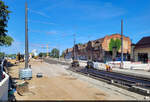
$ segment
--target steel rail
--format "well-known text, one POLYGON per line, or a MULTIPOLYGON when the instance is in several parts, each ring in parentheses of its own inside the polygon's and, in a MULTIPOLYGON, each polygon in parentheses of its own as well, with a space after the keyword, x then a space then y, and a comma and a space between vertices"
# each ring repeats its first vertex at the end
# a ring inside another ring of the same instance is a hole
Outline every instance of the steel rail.
POLYGON ((148 87, 147 88, 149 87, 150 89, 150 81, 146 81, 141 79, 140 80, 134 77, 134 78, 130 76, 126 75, 127 76, 119 74, 118 76, 118 73, 113 74, 115 73, 111 74, 113 73, 105 71, 101 71, 93 69, 90 69, 88 70, 96 74, 110 77, 114 79, 128 82, 132 84, 133 85, 144 87, 148 87))
MULTIPOLYGON (((94 77, 96 79, 104 81, 111 83, 112 80, 113 82, 112 84, 119 86, 118 85, 125 87, 128 87, 125 89, 134 89, 136 87, 143 88, 141 89, 146 90, 150 91, 150 81, 148 80, 141 79, 143 78, 141 76, 141 78, 133 76, 135 77, 133 77, 130 75, 128 75, 120 73, 112 72, 108 72, 103 70, 93 69, 88 69, 84 67, 81 67, 77 68, 71 68, 71 72, 72 71, 85 75, 90 77, 94 77), (77 70, 80 69, 82 70, 77 70)), ((44 60, 44 61, 52 64, 53 62, 54 64, 57 63, 59 62, 55 60, 56 61, 49 59, 51 60, 44 60)), ((62 62, 59 64, 63 64, 63 65, 67 63, 62 62)), ((150 95, 150 93, 145 92, 147 93, 146 94, 150 95)), ((138 89, 133 90, 135 91, 138 89)), ((67 65, 69 65, 68 63, 67 65)), ((137 91, 136 93, 138 93, 137 91)), ((70 68, 69 69, 70 71, 70 68)))

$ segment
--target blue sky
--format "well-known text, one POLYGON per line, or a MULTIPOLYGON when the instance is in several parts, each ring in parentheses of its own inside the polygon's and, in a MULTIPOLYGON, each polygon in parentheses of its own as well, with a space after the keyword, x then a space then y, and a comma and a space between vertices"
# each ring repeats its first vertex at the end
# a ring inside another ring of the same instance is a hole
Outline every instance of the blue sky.
MULTIPOLYGON (((29 33, 28 31, 29 37, 29 49, 30 53, 33 49, 38 49, 38 52, 47 50, 40 46, 46 46, 47 43, 50 47, 49 51, 54 47, 58 47, 61 51, 65 49, 73 46, 73 34, 76 33, 76 43, 84 43, 89 41, 87 40, 92 40, 96 39, 115 33, 121 33, 121 19, 125 20, 124 21, 124 35, 130 37, 130 38, 134 44, 144 36, 149 36, 150 32, 150 8, 149 3, 150 5, 150 0, 27 0, 28 4, 28 13, 29 27, 28 25, 29 33)), ((8 34, 14 38, 14 42, 11 47, 2 47, 0 51, 4 51, 9 54, 11 53, 15 53, 19 52, 24 53, 25 28, 25 0, 2 0, 9 6, 9 10, 12 11, 8 24, 8 34)))

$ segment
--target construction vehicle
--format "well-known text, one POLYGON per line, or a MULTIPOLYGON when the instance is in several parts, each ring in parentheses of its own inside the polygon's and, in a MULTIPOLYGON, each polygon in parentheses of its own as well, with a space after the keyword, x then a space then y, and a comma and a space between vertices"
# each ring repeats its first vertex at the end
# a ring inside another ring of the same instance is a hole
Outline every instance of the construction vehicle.
POLYGON ((73 60, 72 64, 71 62, 72 67, 79 67, 79 61, 77 60, 73 60))
POLYGON ((94 64, 93 61, 89 60, 87 63, 87 66, 85 67, 89 68, 93 68, 94 64))

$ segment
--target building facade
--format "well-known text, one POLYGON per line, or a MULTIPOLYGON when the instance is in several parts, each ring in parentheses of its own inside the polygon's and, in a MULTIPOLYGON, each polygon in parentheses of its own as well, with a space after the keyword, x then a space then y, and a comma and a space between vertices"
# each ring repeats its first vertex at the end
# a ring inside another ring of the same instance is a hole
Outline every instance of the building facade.
MULTIPOLYGON (((72 48, 72 52, 70 49, 70 52, 64 51, 68 53, 66 53, 67 57, 69 53, 72 53, 72 56, 69 57, 72 57, 73 55, 74 50, 75 50, 77 59, 83 59, 87 60, 88 59, 100 61, 104 62, 105 61, 112 60, 112 55, 109 50, 109 44, 111 39, 121 39, 121 35, 117 33, 115 34, 109 35, 109 36, 107 35, 103 38, 98 39, 96 40, 90 41, 84 44, 80 44, 74 45, 76 46, 72 48)), ((131 39, 130 41, 129 37, 127 37, 123 36, 123 52, 126 57, 129 53, 130 55, 131 49, 131 39)), ((121 50, 120 48, 117 55, 121 55, 120 52, 121 54, 121 50)))
POLYGON ((64 51, 64 55, 65 59, 69 59, 73 57, 73 53, 71 52, 73 52, 73 48, 69 48, 64 51))
POLYGON ((135 61, 139 61, 143 63, 150 63, 150 36, 146 37, 144 37, 138 42, 137 43, 136 45, 135 43, 134 54, 134 59, 135 61))

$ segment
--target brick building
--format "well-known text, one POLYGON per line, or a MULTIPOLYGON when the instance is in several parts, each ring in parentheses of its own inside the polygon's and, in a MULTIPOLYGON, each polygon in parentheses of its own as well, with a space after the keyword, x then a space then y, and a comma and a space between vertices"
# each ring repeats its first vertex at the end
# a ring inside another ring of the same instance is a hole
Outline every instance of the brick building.
POLYGON ((64 54, 65 58, 65 59, 69 59, 73 57, 72 51, 73 53, 73 48, 69 48, 64 51, 65 56, 64 54))
MULTIPOLYGON (((75 45, 74 49, 75 47, 76 57, 79 59, 86 59, 84 60, 90 59, 94 60, 103 61, 111 60, 112 58, 112 56, 109 50, 109 44, 111 39, 113 38, 114 40, 117 39, 121 39, 121 35, 117 33, 116 34, 108 35, 107 35, 103 38, 98 39, 96 40, 90 41, 84 44, 75 45)), ((123 36, 123 52, 125 56, 129 55, 131 51, 131 39, 130 41, 129 37, 127 37, 123 36)), ((72 53, 72 57, 73 55, 73 50, 75 49, 70 50, 71 52, 68 52, 68 54, 66 52, 67 57, 68 55, 70 53, 72 53)), ((121 53, 121 49, 119 49, 118 54, 117 53, 118 57, 122 54, 119 53, 121 53)))
POLYGON ((135 43, 134 54, 134 58, 132 58, 136 61, 139 61, 144 63, 148 63, 149 62, 150 64, 150 36, 146 37, 144 37, 138 42, 137 43, 136 45, 135 43))

